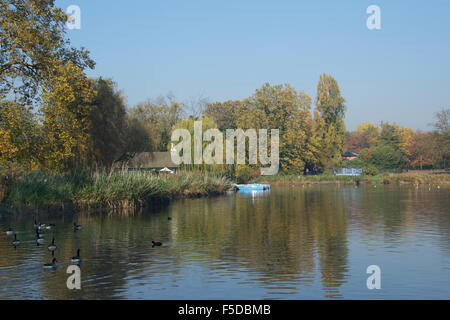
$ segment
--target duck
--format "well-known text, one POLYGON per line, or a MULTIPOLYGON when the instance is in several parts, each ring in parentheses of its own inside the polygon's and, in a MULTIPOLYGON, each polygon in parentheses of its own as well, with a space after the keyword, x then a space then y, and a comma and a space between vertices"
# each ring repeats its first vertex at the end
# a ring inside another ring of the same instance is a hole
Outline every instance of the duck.
POLYGON ((55 238, 53 236, 52 242, 48 247, 47 246, 48 250, 53 252, 54 251, 58 248, 57 247, 54 242, 55 242, 55 238))
POLYGON ((163 243, 159 242, 152 241, 152 247, 158 246, 162 246, 162 244, 163 243))
POLYGON ((81 225, 77 225, 74 221, 73 227, 74 225, 74 231, 78 231, 82 230, 83 227, 81 225))
POLYGON ((11 236, 15 234, 15 233, 10 227, 7 232, 6 230, 6 235, 9 236, 11 236))
POLYGON ((19 245, 21 243, 20 240, 17 239, 17 235, 15 233, 14 236, 14 241, 12 243, 14 246, 15 247, 19 245))
POLYGON ((56 258, 53 258, 52 263, 50 263, 44 264, 44 268, 49 269, 56 269, 58 267, 56 263, 57 262, 56 258))
POLYGON ((80 249, 77 250, 77 255, 73 257, 72 256, 71 262, 74 263, 79 263, 81 262, 80 249))

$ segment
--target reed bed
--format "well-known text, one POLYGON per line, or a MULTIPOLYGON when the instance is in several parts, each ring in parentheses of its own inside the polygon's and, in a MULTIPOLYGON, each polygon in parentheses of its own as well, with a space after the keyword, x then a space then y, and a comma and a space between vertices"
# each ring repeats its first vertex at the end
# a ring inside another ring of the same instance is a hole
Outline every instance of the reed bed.
POLYGON ((10 207, 39 207, 58 204, 70 203, 84 207, 139 207, 153 201, 161 201, 185 197, 196 197, 221 194, 232 187, 232 182, 225 177, 220 175, 182 172, 176 175, 168 175, 162 176, 146 171, 125 171, 78 173, 64 176, 50 175, 45 175, 39 172, 31 173, 16 179, 4 197, 3 205, 10 207))

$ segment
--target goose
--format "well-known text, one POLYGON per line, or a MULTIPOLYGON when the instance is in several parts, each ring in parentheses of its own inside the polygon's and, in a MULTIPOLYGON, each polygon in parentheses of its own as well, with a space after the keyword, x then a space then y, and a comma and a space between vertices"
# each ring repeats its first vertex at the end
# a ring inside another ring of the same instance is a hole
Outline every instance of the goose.
POLYGON ((162 244, 163 243, 159 242, 152 241, 152 247, 158 246, 162 246, 162 244))
POLYGON ((39 222, 38 227, 39 230, 42 230, 46 229, 46 224, 43 224, 39 222))
POLYGON ((73 257, 72 256, 71 262, 73 263, 77 263, 81 262, 80 249, 77 250, 77 255, 73 257))
POLYGON ((73 227, 74 225, 74 231, 78 231, 82 230, 83 227, 81 225, 77 225, 74 221, 73 227))
POLYGON ((14 246, 15 247, 19 245, 21 243, 20 240, 17 239, 17 235, 15 233, 14 237, 14 241, 12 243, 14 246))
POLYGON ((6 235, 9 236, 11 236, 15 234, 15 233, 10 227, 7 232, 6 230, 6 235))
POLYGON ((46 230, 50 230, 54 227, 56 227, 56 225, 54 224, 50 224, 45 227, 46 230))
POLYGON ((54 243, 55 242, 55 238, 53 236, 52 242, 48 247, 47 246, 48 250, 53 252, 54 251, 58 248, 57 247, 54 243))
POLYGON ((58 267, 56 263, 57 262, 56 258, 53 258, 52 263, 50 263, 44 264, 44 268, 49 269, 56 269, 58 267))
POLYGON ((38 231, 37 229, 36 232, 36 241, 38 245, 43 245, 45 242, 44 238, 42 236, 38 231))

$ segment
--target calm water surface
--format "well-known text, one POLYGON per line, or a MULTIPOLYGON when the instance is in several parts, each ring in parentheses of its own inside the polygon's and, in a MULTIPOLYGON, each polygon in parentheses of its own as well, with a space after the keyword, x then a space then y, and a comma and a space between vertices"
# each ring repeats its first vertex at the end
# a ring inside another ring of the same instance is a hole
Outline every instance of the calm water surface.
POLYGON ((312 187, 277 188, 268 193, 254 194, 234 194, 216 198, 175 201, 167 207, 130 213, 95 212, 39 214, 39 221, 58 225, 54 230, 44 232, 45 246, 36 247, 33 226, 33 215, 0 213, 0 299, 290 299, 450 299, 450 189, 432 190, 410 187, 374 186, 351 187, 317 186, 312 187), (66 286, 66 270, 77 249, 81 248, 82 291, 69 291, 66 286), (379 265, 382 272, 382 290, 368 290, 366 268, 371 265, 379 265), (51 255, 46 249, 54 234, 58 248, 55 254, 60 267, 55 271, 43 270, 43 264, 51 261, 51 255), (11 245, 13 238, 5 235, 11 225, 22 242, 16 249, 11 245), (78 232, 73 231, 73 222, 83 225, 84 229, 78 232), (152 248, 152 240, 163 242, 163 246, 152 248))

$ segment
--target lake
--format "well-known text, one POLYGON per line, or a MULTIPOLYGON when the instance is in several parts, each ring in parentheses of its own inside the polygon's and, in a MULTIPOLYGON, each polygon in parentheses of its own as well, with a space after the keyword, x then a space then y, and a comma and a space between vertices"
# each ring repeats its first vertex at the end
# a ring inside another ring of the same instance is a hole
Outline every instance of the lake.
POLYGON ((39 213, 39 222, 56 224, 54 230, 42 231, 46 245, 36 246, 33 214, 10 214, 0 210, 0 299, 317 299, 450 299, 450 188, 432 189, 409 186, 363 186, 337 186, 279 187, 263 193, 231 194, 215 198, 177 200, 165 207, 129 212, 73 212, 39 213), (69 275, 66 271, 79 247, 81 251, 81 290, 68 290, 66 284, 69 275), (366 268, 375 264, 381 268, 381 290, 368 290, 366 268), (52 256, 46 248, 54 235, 57 248, 55 255, 59 267, 55 270, 44 270, 43 264, 51 262, 52 256), (10 226, 14 229, 21 244, 15 248, 12 244, 14 238, 5 234, 10 226), (73 222, 83 226, 83 230, 74 232, 73 222), (152 247, 152 240, 162 242, 162 247, 152 247))

